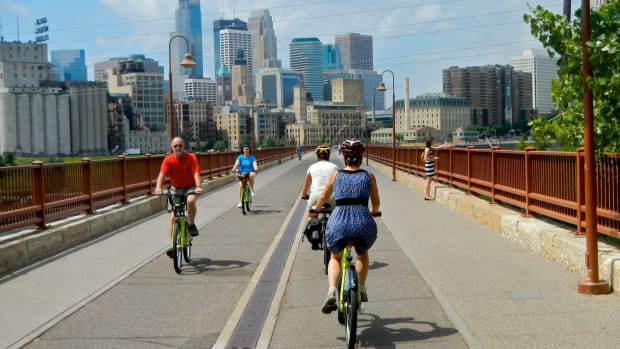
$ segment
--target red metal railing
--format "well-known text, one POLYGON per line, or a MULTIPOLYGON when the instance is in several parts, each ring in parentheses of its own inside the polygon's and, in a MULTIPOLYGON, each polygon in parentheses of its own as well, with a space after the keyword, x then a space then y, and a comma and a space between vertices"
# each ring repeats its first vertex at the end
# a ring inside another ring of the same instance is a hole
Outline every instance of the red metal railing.
MULTIPOLYGON (((37 228, 43 228, 52 221, 78 214, 92 214, 96 209, 115 203, 125 203, 132 198, 150 194, 154 187, 164 155, 154 156, 147 155, 136 157, 119 157, 115 159, 92 161, 86 158, 77 163, 45 164, 35 160, 32 165, 0 168, 0 233, 20 228, 33 226, 37 228)), ((219 152, 217 153, 197 153, 201 168, 201 174, 204 179, 210 179, 217 176, 228 174, 239 152, 219 152)), ((283 147, 258 150, 254 153, 260 165, 288 158, 293 159, 297 153, 295 147, 283 147)))
MULTIPOLYGON (((459 148, 437 149, 437 180, 453 187, 462 189, 471 194, 476 194, 493 202, 501 202, 523 209, 525 215, 539 214, 574 225, 577 233, 585 233, 585 219, 584 158, 583 149, 575 152, 536 151, 532 147, 524 151, 502 150, 497 146, 491 149, 459 148)), ((596 164, 597 206, 597 228, 599 233, 614 237, 620 238, 620 153, 605 153, 596 164)), ((395 148, 396 154, 396 169, 408 174, 420 176, 424 176, 424 163, 420 156, 425 148, 403 147, 395 148)), ((392 146, 368 145, 368 158, 388 166, 392 165, 392 146)))

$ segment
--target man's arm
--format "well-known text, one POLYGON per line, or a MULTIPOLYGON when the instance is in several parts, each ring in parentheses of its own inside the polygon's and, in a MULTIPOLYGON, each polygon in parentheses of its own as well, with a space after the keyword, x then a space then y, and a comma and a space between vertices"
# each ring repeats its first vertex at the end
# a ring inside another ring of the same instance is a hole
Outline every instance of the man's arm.
POLYGON ((202 184, 201 179, 200 173, 198 172, 197 171, 194 175, 195 185, 196 188, 195 189, 196 193, 202 193, 203 191, 203 189, 201 185, 202 184))
POLYGON ((164 173, 162 173, 160 172, 157 179, 156 184, 155 193, 158 194, 162 192, 162 188, 165 177, 164 173))
POLYGON ((307 197, 310 186, 312 181, 312 176, 311 178, 310 174, 307 174, 303 185, 301 193, 301 197, 302 199, 306 197, 307 197))

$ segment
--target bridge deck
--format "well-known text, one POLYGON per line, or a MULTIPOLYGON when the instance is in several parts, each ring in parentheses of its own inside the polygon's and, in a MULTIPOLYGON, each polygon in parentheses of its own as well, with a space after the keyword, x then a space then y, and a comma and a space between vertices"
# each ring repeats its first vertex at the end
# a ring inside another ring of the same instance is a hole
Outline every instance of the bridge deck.
MULTIPOLYGON (((59 348, 72 347, 140 348, 169 347, 228 348, 245 342, 239 336, 257 336, 257 348, 315 348, 342 347, 344 331, 333 315, 325 316, 319 311, 327 288, 320 254, 302 240, 298 222, 299 194, 306 168, 313 160, 309 154, 302 162, 296 160, 259 172, 254 212, 244 217, 236 207, 235 184, 212 191, 200 198, 198 224, 201 232, 193 248, 193 261, 180 276, 173 272, 170 259, 163 254, 169 242, 163 230, 168 218, 164 213, 140 220, 136 224, 0 279, 0 347, 59 348), (258 334, 238 329, 240 319, 248 320, 248 311, 258 319, 258 334), (285 265, 268 267, 274 260, 285 265), (278 283, 272 287, 263 283, 278 283)), ((496 231, 451 208, 459 194, 437 187, 438 201, 424 201, 422 194, 370 167, 378 179, 383 215, 379 221, 380 237, 371 252, 371 269, 368 282, 369 301, 359 320, 359 346, 401 348, 421 347, 436 348, 615 348, 620 337, 615 326, 620 309, 618 295, 584 296, 575 291, 584 274, 571 272, 526 247, 499 236, 496 231)), ((512 214, 533 232, 548 229, 546 224, 512 214)), ((572 236, 558 228, 557 239, 583 244, 583 238, 572 236)), ((473 210, 489 217, 492 211, 509 212, 489 205, 473 210)), ((563 256, 584 262, 583 253, 563 256)), ((542 252, 545 243, 538 240, 542 252)))

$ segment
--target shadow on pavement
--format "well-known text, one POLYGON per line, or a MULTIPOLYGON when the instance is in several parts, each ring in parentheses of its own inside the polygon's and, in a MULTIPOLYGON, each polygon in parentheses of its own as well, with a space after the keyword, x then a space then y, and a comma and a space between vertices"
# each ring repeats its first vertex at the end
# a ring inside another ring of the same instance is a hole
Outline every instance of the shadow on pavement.
POLYGON ((358 343, 362 347, 369 347, 394 348, 396 342, 406 342, 423 341, 429 339, 448 336, 458 333, 456 329, 442 327, 433 322, 423 321, 416 321, 413 317, 381 318, 375 314, 365 313, 358 318, 358 343))

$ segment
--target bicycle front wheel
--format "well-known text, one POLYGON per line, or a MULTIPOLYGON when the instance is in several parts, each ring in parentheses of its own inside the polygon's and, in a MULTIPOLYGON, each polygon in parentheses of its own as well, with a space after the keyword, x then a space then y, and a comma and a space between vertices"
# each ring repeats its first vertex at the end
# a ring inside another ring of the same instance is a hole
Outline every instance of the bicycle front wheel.
POLYGON ((345 336, 348 349, 354 349, 356 340, 357 320, 358 309, 357 292, 357 288, 352 288, 348 290, 346 295, 345 310, 345 336))
POLYGON ((174 254, 173 263, 174 269, 177 273, 181 273, 182 258, 182 247, 181 249, 182 244, 181 229, 180 223, 176 222, 175 221, 173 231, 173 244, 174 254))
MULTIPOLYGON (((186 263, 190 263, 191 253, 192 240, 191 235, 190 235, 186 233, 185 236, 185 243, 183 247, 183 253, 184 259, 186 263)), ((186 227, 185 231, 187 232, 187 225, 186 223, 186 227)))
POLYGON ((249 184, 246 188, 245 193, 245 198, 246 196, 245 203, 245 208, 247 212, 250 212, 252 202, 252 198, 250 189, 249 184))
POLYGON ((246 207, 247 197, 246 193, 247 189, 247 185, 244 184, 241 192, 240 199, 242 211, 243 214, 246 215, 246 207))

